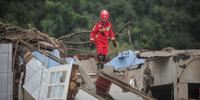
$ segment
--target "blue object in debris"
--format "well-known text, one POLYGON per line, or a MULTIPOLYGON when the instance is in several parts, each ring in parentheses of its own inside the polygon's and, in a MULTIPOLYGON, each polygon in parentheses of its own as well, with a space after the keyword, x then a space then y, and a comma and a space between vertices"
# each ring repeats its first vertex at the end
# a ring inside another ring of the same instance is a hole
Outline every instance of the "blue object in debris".
MULTIPOLYGON (((60 63, 44 55, 37 51, 33 51, 35 52, 32 52, 32 55, 43 64, 46 66, 48 67, 46 68, 54 67, 55 66, 62 65, 60 63)), ((57 50, 56 52, 55 50, 56 54, 55 52, 56 55, 53 54, 55 53, 50 53, 57 57, 59 57, 58 54, 57 50)))
POLYGON ((128 67, 132 65, 135 65, 144 63, 145 61, 146 60, 137 58, 136 54, 132 51, 130 50, 126 51, 124 51, 119 53, 118 56, 117 56, 107 63, 104 65, 112 66, 116 69, 126 67, 128 67))
POLYGON ((54 49, 51 53, 53 55, 58 58, 60 58, 60 51, 58 49, 54 49))
POLYGON ((66 57, 65 59, 68 63, 72 63, 72 64, 76 61, 74 57, 66 57))

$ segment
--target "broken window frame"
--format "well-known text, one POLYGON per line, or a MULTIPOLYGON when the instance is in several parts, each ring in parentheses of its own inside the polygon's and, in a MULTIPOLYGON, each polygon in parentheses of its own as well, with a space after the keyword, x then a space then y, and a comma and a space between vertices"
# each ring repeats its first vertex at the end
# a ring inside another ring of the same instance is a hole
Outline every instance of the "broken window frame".
POLYGON ((48 77, 48 85, 47 92, 46 96, 47 100, 66 100, 69 86, 69 81, 71 76, 72 64, 68 64, 64 65, 58 66, 50 68, 49 69, 49 73, 50 73, 48 77), (52 73, 55 73, 54 80, 50 78, 52 78, 52 73), (49 90, 51 86, 52 87, 53 87, 51 91, 49 90), (55 95, 53 93, 57 92, 55 91, 59 92, 55 95), (57 73, 61 72, 64 74, 59 74, 57 73), (53 89, 56 88, 57 86, 58 90, 53 89), (60 77, 60 79, 55 78, 57 77, 60 77), (61 87, 63 87, 62 91, 61 89, 60 91, 61 87), (52 82, 51 80, 52 80, 54 81, 52 82), (64 81, 63 79, 64 77, 64 81), (60 76, 57 76, 58 75, 60 76))

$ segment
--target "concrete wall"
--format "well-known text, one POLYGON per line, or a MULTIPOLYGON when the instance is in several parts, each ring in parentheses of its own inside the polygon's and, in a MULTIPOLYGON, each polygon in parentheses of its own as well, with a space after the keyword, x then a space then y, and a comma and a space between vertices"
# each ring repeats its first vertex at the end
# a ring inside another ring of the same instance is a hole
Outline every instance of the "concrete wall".
POLYGON ((177 77, 178 77, 180 82, 179 82, 175 88, 176 94, 174 98, 177 99, 192 99, 188 97, 188 83, 200 83, 200 72, 199 74, 200 68, 200 57, 198 56, 191 56, 193 57, 189 57, 191 58, 185 61, 182 61, 178 63, 178 66, 181 65, 186 65, 186 68, 176 67, 177 69, 177 77))
POLYGON ((152 60, 149 62, 147 62, 147 64, 151 70, 152 74, 152 75, 154 78, 154 82, 153 86, 160 86, 172 83, 173 85, 174 83, 174 100, 185 99, 189 99, 188 94, 188 83, 200 83, 200 72, 199 74, 200 68, 200 57, 198 56, 191 56, 189 59, 185 60, 181 60, 178 62, 174 62, 173 57, 171 57, 164 59, 152 60), (186 65, 186 68, 181 67, 179 66, 186 65), (178 81, 179 79, 179 83, 178 81))
POLYGON ((145 65, 141 65, 143 66, 139 69, 132 70, 125 73, 126 82, 128 83, 133 87, 139 90, 140 90, 144 87, 143 84, 143 71, 145 67, 145 65))
POLYGON ((0 44, 0 100, 12 100, 13 98, 13 79, 12 64, 12 44, 0 44))
POLYGON ((188 59, 183 61, 182 59, 180 62, 175 63, 173 59, 173 57, 167 58, 165 59, 153 60, 147 63, 149 67, 151 70, 152 74, 154 78, 154 84, 153 86, 165 85, 166 84, 173 83, 175 81, 175 77, 179 77, 180 78, 180 82, 187 83, 200 83, 200 77, 199 79, 200 73, 199 74, 200 66, 200 57, 198 56, 193 56, 188 59), (186 67, 185 69, 180 67, 182 65, 186 65, 186 67))
POLYGON ((182 65, 184 64, 186 65, 186 69, 185 70, 182 68, 178 67, 177 70, 178 76, 180 76, 182 72, 182 76, 180 78, 180 82, 191 83, 200 83, 200 77, 199 79, 200 75, 200 71, 199 73, 200 69, 200 57, 197 56, 197 57, 194 56, 192 57, 186 61, 178 63, 180 64, 178 65, 182 65))
POLYGON ((173 83, 175 74, 174 74, 176 66, 172 59, 173 58, 164 58, 162 59, 154 60, 150 61, 148 65, 151 70, 153 78, 154 78, 154 82, 153 86, 165 85, 168 84, 173 83))
POLYGON ((174 89, 173 90, 174 96, 174 100, 185 100, 190 99, 188 95, 188 83, 198 83, 200 84, 200 61, 200 56, 196 55, 192 55, 194 56, 190 56, 189 59, 182 60, 175 62, 173 57, 164 58, 158 57, 156 59, 146 60, 145 64, 139 69, 128 71, 127 74, 126 80, 129 84, 131 78, 134 78, 132 79, 136 80, 136 86, 131 86, 140 90, 145 87, 143 83, 143 77, 145 76, 143 73, 145 69, 148 66, 150 68, 152 76, 153 76, 154 80, 152 87, 167 85, 169 84, 173 84, 174 89), (186 67, 181 67, 179 66, 184 66, 182 65, 186 65, 186 67))

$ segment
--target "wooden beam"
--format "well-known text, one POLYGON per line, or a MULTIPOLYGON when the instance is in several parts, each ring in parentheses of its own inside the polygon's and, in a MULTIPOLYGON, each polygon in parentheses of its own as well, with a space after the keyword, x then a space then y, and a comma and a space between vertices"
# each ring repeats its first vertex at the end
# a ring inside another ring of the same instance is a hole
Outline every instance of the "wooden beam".
POLYGON ((147 96, 147 95, 138 90, 133 88, 128 84, 114 77, 109 75, 102 71, 101 70, 99 76, 100 76, 106 79, 119 86, 136 94, 142 97, 146 100, 157 100, 155 98, 147 96))

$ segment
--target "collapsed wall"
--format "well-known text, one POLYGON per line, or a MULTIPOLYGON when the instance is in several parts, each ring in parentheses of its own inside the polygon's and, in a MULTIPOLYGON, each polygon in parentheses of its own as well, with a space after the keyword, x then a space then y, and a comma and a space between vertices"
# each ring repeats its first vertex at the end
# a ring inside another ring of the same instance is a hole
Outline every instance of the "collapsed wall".
MULTIPOLYGON (((5 52, 10 52, 10 55, 12 59, 8 60, 9 62, 2 60, 3 59, 2 57, 1 61, 5 61, 1 63, 2 68, 4 67, 11 68, 13 70, 5 71, 13 74, 9 76, 14 79, 7 84, 12 84, 14 85, 9 85, 11 90, 12 90, 10 94, 13 94, 10 100, 18 100, 19 98, 19 89, 20 85, 23 85, 25 79, 21 73, 23 72, 25 75, 26 71, 25 66, 27 62, 29 62, 31 59, 31 52, 35 51, 39 51, 41 53, 45 55, 47 55, 51 58, 61 63, 66 63, 65 61, 56 57, 53 56, 48 52, 54 49, 58 49, 63 54, 66 49, 62 41, 60 41, 52 37, 48 36, 48 35, 37 30, 33 28, 34 29, 26 29, 8 24, 0 22, 0 43, 9 44, 13 47, 10 48, 12 52, 9 51, 9 50, 5 52), (9 64, 10 66, 11 67, 8 67, 4 64, 9 64)), ((5 47, 4 45, 3 49, 5 47)), ((1 98, 2 100, 4 99, 2 98, 1 98)), ((11 96, 6 96, 9 97, 11 96)))

